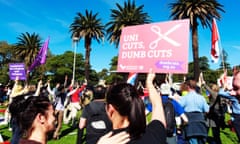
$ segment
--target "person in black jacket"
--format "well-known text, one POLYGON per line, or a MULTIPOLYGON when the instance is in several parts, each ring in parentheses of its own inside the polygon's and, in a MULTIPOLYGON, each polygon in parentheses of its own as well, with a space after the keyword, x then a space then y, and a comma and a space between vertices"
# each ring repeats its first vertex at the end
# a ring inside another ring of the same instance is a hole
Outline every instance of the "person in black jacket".
MULTIPOLYGON (((102 136, 109 132, 112 128, 111 122, 108 117, 105 108, 105 96, 106 88, 101 85, 97 85, 93 90, 93 94, 94 100, 88 104, 83 108, 82 114, 80 118, 78 130, 77 144, 79 144, 83 143, 84 140, 83 135, 83 131, 85 127, 86 129, 86 143, 89 144, 95 144, 99 139, 102 136)), ((90 94, 89 89, 88 92, 82 94, 85 95, 90 94)))

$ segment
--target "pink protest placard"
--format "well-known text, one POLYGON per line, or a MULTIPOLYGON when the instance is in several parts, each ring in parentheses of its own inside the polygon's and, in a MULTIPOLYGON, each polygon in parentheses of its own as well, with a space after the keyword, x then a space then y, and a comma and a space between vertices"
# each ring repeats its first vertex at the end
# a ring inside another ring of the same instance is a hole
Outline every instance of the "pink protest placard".
POLYGON ((189 37, 189 19, 184 20, 177 20, 158 23, 154 23, 127 27, 123 28, 122 33, 120 39, 120 46, 118 58, 118 63, 117 72, 135 72, 144 73, 149 72, 149 69, 153 69, 154 72, 163 73, 188 73, 188 59, 189 37))

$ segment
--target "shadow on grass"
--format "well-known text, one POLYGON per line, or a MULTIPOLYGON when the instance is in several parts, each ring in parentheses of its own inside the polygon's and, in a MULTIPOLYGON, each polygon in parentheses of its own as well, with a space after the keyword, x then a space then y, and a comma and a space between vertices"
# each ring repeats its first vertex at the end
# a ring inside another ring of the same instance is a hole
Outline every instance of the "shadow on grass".
POLYGON ((8 125, 3 125, 1 126, 0 127, 0 131, 3 131, 4 129, 8 129, 8 125))
MULTIPOLYGON (((60 133, 59 138, 61 138, 65 136, 70 134, 71 133, 76 129, 78 128, 75 126, 70 126, 64 125, 63 127, 62 125, 61 135, 60 133)), ((52 140, 53 138, 54 131, 53 131, 49 133, 48 136, 48 140, 52 140)))
POLYGON ((4 141, 5 140, 10 140, 10 134, 11 132, 7 129, 9 128, 8 125, 3 125, 5 126, 0 126, 0 133, 4 141))
POLYGON ((70 127, 68 128, 63 130, 61 133, 60 137, 63 137, 74 131, 77 127, 76 127, 72 126, 74 127, 70 127))
MULTIPOLYGON (((228 139, 232 141, 233 142, 238 140, 236 138, 232 136, 232 134, 228 132, 222 131, 221 133, 225 135, 228 139)), ((237 133, 233 132, 231 132, 235 134, 237 133)))
POLYGON ((3 140, 10 140, 10 137, 5 135, 2 135, 3 140))

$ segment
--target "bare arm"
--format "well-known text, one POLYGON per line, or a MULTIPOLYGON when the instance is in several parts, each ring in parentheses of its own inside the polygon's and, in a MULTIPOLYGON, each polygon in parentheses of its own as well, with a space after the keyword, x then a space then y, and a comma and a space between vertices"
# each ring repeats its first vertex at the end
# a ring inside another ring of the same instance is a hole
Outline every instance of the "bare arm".
POLYGON ((64 88, 68 87, 67 86, 67 83, 68 77, 69 76, 65 75, 64 88))
POLYGON ((203 86, 208 90, 210 94, 216 98, 216 97, 218 93, 210 88, 206 83, 203 83, 203 86))
POLYGON ((81 116, 79 123, 79 128, 82 129, 85 127, 86 127, 86 124, 87 122, 86 118, 82 118, 81 116))
POLYGON ((183 124, 187 124, 188 123, 188 119, 185 113, 184 113, 179 116, 182 118, 183 122, 183 124))
POLYGON ((15 95, 17 87, 19 79, 18 81, 18 77, 16 77, 13 87, 11 92, 10 97, 14 97, 16 94, 15 95))
POLYGON ((34 96, 39 96, 40 94, 40 90, 42 86, 42 80, 39 80, 36 91, 34 94, 34 96))
POLYGON ((50 81, 48 81, 47 84, 47 90, 50 95, 55 96, 54 90, 53 92, 50 85, 50 81))
POLYGON ((148 87, 149 95, 150 99, 152 103, 152 118, 150 119, 154 120, 158 120, 163 123, 163 124, 166 128, 166 123, 165 116, 162 104, 162 100, 161 100, 160 96, 157 91, 153 84, 153 81, 155 77, 155 73, 149 72, 147 76, 146 85, 147 89, 148 87))

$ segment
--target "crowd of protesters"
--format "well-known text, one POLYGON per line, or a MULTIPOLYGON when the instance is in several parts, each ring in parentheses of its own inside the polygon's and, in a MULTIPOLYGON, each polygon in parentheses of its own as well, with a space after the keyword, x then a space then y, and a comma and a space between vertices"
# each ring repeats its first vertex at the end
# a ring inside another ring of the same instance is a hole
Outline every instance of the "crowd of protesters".
MULTIPOLYGON (((149 72, 146 81, 146 87, 133 85, 125 83, 115 84, 107 86, 89 86, 87 81, 80 83, 72 81, 69 85, 67 84, 68 78, 66 75, 64 83, 53 83, 49 80, 45 83, 40 79, 36 87, 21 84, 17 78, 12 85, 0 85, 0 101, 1 105, 8 101, 7 109, 4 114, 4 120, 0 122, 0 125, 8 125, 12 133, 11 144, 31 142, 40 143, 46 143, 50 137, 56 140, 61 139, 61 128, 63 123, 69 124, 78 129, 77 143, 83 143, 81 138, 84 133, 83 129, 88 127, 88 120, 90 117, 89 106, 94 107, 96 113, 105 112, 109 123, 105 132, 97 136, 93 136, 95 139, 86 143, 103 143, 113 141, 120 143, 141 143, 145 142, 156 143, 182 144, 186 143, 193 144, 203 144, 208 141, 209 133, 209 129, 212 128, 213 138, 213 143, 221 144, 220 130, 226 127, 224 114, 230 111, 232 125, 240 142, 240 72, 234 72, 233 78, 231 87, 222 81, 222 85, 212 84, 208 84, 204 79, 203 74, 200 74, 199 81, 189 78, 184 80, 181 84, 176 87, 169 78, 168 82, 164 82, 160 84, 156 83, 154 73, 149 72), (174 137, 169 137, 166 133, 166 122, 162 103, 169 98, 174 100, 174 105, 177 115, 176 116, 177 123, 174 137), (151 113, 151 121, 146 121, 147 111, 151 113), (139 87, 147 91, 147 94, 140 94, 139 87), (208 98, 204 97, 204 89, 209 92, 208 98), (83 111, 79 120, 77 115, 79 111, 83 111), (98 88, 104 89, 99 97, 98 88), (148 103, 151 104, 151 109, 149 110, 148 103), (32 118, 26 120, 27 115, 32 118), (149 99, 147 104, 145 100, 149 99), (172 141, 168 138, 174 138, 172 141)), ((87 130, 87 138, 90 137, 87 130)))

